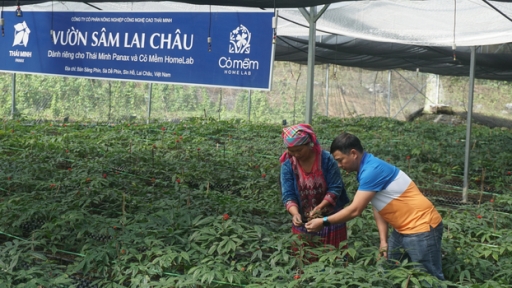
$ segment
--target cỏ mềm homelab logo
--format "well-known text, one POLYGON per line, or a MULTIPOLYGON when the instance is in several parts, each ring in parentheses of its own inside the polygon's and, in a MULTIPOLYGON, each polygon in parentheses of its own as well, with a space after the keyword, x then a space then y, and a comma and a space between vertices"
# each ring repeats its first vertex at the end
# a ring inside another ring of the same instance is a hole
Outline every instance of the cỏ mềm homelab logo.
POLYGON ((240 25, 240 26, 233 30, 230 34, 230 38, 229 53, 244 54, 249 54, 250 52, 250 46, 251 34, 249 30, 243 25, 240 25))
POLYGON ((14 37, 14 41, 12 46, 20 45, 27 46, 29 39, 30 30, 27 25, 25 21, 22 22, 15 25, 14 26, 15 32, 14 37))
POLYGON ((233 54, 227 57, 223 56, 219 58, 218 63, 219 67, 223 70, 223 74, 229 75, 250 76, 257 70, 259 69, 259 62, 256 60, 251 60, 247 54, 250 54, 250 49, 251 33, 245 26, 241 25, 237 27, 237 28, 230 32, 230 40, 228 52, 233 54))

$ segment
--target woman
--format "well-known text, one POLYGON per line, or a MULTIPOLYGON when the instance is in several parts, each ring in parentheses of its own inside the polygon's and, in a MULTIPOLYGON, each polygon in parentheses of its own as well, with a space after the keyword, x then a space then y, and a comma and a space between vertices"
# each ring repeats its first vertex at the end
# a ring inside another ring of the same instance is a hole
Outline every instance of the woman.
POLYGON ((311 126, 307 124, 299 124, 283 129, 282 138, 287 149, 280 158, 281 166, 281 176, 282 200, 287 210, 292 215, 292 234, 305 234, 321 237, 323 243, 332 245, 339 249, 339 244, 347 238, 345 223, 330 225, 324 222, 324 229, 318 232, 308 232, 304 226, 308 219, 328 216, 341 210, 349 201, 342 180, 341 174, 336 162, 329 152, 322 150, 314 132, 311 126))

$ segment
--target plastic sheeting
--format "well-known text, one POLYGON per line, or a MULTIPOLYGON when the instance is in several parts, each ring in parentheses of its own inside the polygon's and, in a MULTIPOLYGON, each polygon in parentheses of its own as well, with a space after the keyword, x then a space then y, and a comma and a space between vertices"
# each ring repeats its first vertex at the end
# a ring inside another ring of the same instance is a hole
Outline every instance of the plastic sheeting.
MULTIPOLYGON (((316 64, 329 63, 375 70, 400 69, 433 73, 441 75, 468 76, 470 57, 469 46, 512 42, 512 22, 481 0, 457 0, 456 13, 454 18, 455 1, 447 0, 412 1, 387 0, 385 1, 353 1, 332 4, 317 23, 316 64), (455 39, 456 51, 451 50, 455 39)), ((85 11, 89 10, 124 11, 219 11, 258 11, 258 8, 195 5, 175 2, 104 2, 91 5, 77 2, 48 2, 39 4, 21 7, 25 11, 85 11)), ((302 14, 295 8, 291 9, 278 9, 279 17, 277 31, 278 37, 275 60, 307 64, 308 26, 302 14)), ((503 49, 499 49, 498 53, 487 53, 482 49, 477 49, 476 78, 512 81, 512 45, 503 45, 503 49)), ((506 15, 512 15, 512 3, 491 1, 492 5, 506 15)), ((8 13, 9 8, 5 8, 3 13, 8 13)))
MULTIPOLYGON (((498 10, 510 18, 512 17, 512 3, 498 2, 489 1, 497 10, 480 0, 440 0, 418 1, 389 0, 385 1, 355 1, 339 3, 331 6, 317 22, 317 29, 333 34, 348 36, 355 38, 375 41, 408 44, 426 46, 440 46, 451 47, 454 43, 458 46, 471 46, 486 45, 512 42, 512 21, 508 19, 497 11, 498 10)), ((283 16, 303 25, 308 25, 298 10, 286 10, 283 16)), ((280 35, 295 36, 303 36, 285 31, 280 35)))

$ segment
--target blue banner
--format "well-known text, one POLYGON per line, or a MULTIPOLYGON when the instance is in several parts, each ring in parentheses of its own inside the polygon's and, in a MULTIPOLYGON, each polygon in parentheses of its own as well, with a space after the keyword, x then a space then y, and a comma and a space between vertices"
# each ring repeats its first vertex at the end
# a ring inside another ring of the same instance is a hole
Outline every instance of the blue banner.
POLYGON ((10 14, 4 11, 5 25, 5 35, 0 38, 0 71, 108 79, 139 81, 192 85, 269 90, 271 81, 273 56, 273 31, 272 24, 273 12, 221 12, 217 13, 199 12, 139 12, 23 12, 22 17, 17 17, 14 11, 10 14))

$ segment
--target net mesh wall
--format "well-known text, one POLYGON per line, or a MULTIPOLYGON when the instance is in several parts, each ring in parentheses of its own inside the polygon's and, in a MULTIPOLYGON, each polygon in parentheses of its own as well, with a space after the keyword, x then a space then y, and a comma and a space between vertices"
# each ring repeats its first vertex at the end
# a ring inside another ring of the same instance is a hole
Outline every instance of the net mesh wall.
MULTIPOLYGON (((240 118, 249 120, 281 123, 284 118, 289 123, 298 123, 304 120, 307 76, 306 66, 277 61, 274 68, 272 91, 252 91, 240 89, 217 88, 163 84, 151 84, 140 82, 113 81, 81 78, 16 74, 15 111, 18 117, 27 119, 60 121, 66 117, 71 121, 117 122, 131 121, 146 122, 148 115, 148 100, 151 93, 150 120, 155 121, 166 121, 188 117, 211 117, 217 119, 240 118)), ((326 115, 333 117, 379 116, 396 118, 401 120, 408 119, 415 111, 430 104, 449 104, 457 114, 467 111, 468 77, 439 77, 429 74, 398 70, 386 71, 373 71, 349 67, 317 65, 315 70, 313 115, 326 115)), ((474 104, 475 119, 496 116, 491 126, 507 126, 507 120, 511 120, 512 104, 507 102, 512 89, 512 85, 508 82, 476 79, 475 83, 474 104)), ((0 72, 0 101, 1 113, 4 118, 11 118, 12 98, 12 74, 0 72)), ((464 121, 465 115, 458 119, 448 118, 449 123, 464 121)))
MULTIPOLYGON (((273 86, 271 91, 251 91, 242 89, 212 88, 163 84, 153 84, 151 88, 148 83, 20 74, 16 74, 16 112, 19 117, 40 120, 61 120, 68 116, 70 121, 92 121, 97 122, 146 121, 148 114, 148 97, 151 91, 151 119, 162 121, 188 117, 212 117, 216 119, 239 118, 248 120, 250 107, 250 120, 280 123, 284 118, 289 123, 298 123, 304 120, 307 76, 306 66, 277 61, 274 68, 273 86)), ((467 111, 468 77, 439 77, 429 74, 395 70, 391 71, 373 71, 347 67, 318 65, 315 69, 314 94, 314 115, 327 115, 333 117, 377 116, 392 117, 402 120, 406 119, 414 112, 428 104, 448 104, 457 112, 467 111)), ((496 116, 505 120, 511 119, 512 103, 507 103, 512 87, 507 81, 475 80, 474 105, 475 117, 496 116)), ((0 77, 0 104, 2 116, 6 118, 11 116, 12 74, 2 73, 0 77)), ((507 125, 493 122, 494 127, 507 125)))

